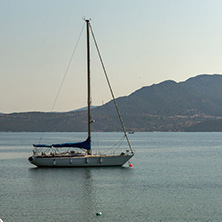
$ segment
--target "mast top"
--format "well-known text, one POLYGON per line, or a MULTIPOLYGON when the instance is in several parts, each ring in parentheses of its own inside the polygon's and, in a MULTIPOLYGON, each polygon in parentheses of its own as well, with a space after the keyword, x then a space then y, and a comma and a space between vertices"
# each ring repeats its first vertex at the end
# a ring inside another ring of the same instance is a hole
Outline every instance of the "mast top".
POLYGON ((91 20, 91 18, 86 19, 84 16, 83 19, 85 22, 90 22, 91 20))

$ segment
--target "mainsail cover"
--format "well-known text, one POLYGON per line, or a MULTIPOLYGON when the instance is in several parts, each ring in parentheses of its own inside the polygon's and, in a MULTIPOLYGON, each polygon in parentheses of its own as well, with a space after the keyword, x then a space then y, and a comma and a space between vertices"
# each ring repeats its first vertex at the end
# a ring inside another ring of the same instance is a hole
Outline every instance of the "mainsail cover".
POLYGON ((51 148, 52 146, 53 145, 40 144, 33 144, 34 147, 46 147, 51 148))
POLYGON ((91 139, 89 136, 85 141, 76 143, 68 143, 58 144, 54 144, 51 146, 58 148, 69 147, 73 147, 82 148, 88 150, 92 149, 91 148, 91 139))

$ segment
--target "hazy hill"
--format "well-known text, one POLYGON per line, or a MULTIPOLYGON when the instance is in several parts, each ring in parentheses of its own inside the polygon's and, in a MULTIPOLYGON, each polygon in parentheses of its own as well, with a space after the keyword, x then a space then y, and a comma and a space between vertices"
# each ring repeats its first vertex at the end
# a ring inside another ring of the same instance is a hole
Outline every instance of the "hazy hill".
MULTIPOLYGON (((149 86, 144 87, 134 92, 128 96, 118 98, 117 102, 125 124, 128 130, 143 131, 198 131, 218 131, 222 130, 222 121, 219 120, 222 116, 222 75, 200 75, 180 83, 170 80, 149 86)), ((85 110, 81 110, 76 112, 58 113, 39 113, 41 112, 5 114, 0 115, 0 131, 87 131, 87 114, 85 110)), ((97 121, 92 125, 92 130, 97 131, 119 131, 121 128, 112 100, 105 105, 97 107, 92 110, 92 118, 97 121)))
POLYGON ((142 89, 138 90, 127 97, 123 97, 118 99, 118 103, 124 113, 134 113, 158 115, 168 116, 183 115, 190 116, 198 114, 199 115, 217 115, 222 116, 222 84, 222 75, 202 75, 189 79, 184 82, 177 83, 173 81, 167 81, 157 84, 151 86, 143 87, 142 89))
POLYGON ((191 90, 196 94, 197 94, 201 95, 202 101, 201 99, 199 108, 200 109, 206 114, 218 116, 222 116, 222 87, 222 75, 218 75, 214 74, 216 75, 201 75, 189 79, 183 83, 180 84, 182 84, 191 90))

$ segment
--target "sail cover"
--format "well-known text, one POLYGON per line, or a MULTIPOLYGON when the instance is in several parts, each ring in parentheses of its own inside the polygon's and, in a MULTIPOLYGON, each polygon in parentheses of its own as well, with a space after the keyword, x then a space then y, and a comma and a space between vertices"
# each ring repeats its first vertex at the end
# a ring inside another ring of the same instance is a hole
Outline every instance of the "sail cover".
POLYGON ((58 148, 69 147, 73 147, 82 148, 88 150, 92 149, 91 148, 91 140, 89 136, 85 141, 76 143, 68 143, 58 144, 54 144, 51 146, 58 148))
POLYGON ((53 145, 40 144, 33 144, 34 147, 46 147, 51 148, 52 146, 53 145))

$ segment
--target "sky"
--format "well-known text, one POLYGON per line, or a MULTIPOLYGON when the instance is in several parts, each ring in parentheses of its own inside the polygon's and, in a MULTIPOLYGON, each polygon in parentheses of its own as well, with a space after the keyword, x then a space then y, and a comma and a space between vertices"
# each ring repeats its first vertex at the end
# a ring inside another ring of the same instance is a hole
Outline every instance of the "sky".
MULTIPOLYGON (((126 96, 142 87, 160 83, 165 80, 184 81, 189 78, 201 74, 222 74, 221 54, 222 48, 222 0, 100 0, 0 0, 0 113, 24 112, 33 111, 56 111, 60 112, 74 110, 86 106, 86 34, 83 17, 91 19, 91 24, 96 37, 113 90, 116 97, 126 96), (69 62, 76 46, 76 49, 67 73, 66 72, 69 62), (77 46, 76 45, 82 29, 83 31, 77 46), (57 97, 62 82, 62 87, 57 97)), ((101 105, 109 101, 111 97, 91 38, 92 105, 101 105)))

